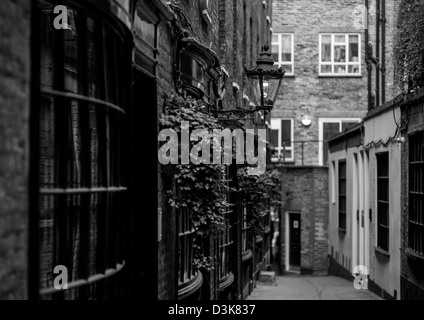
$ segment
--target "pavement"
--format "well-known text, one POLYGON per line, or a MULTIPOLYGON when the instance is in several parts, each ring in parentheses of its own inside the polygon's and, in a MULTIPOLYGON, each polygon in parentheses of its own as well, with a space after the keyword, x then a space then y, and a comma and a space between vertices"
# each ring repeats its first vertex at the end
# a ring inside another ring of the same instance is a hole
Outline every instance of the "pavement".
POLYGON ((322 276, 324 277, 312 276, 289 275, 276 277, 275 284, 265 284, 257 283, 257 286, 247 300, 383 300, 373 293, 367 290, 356 290, 352 282, 345 279, 332 276, 322 276))

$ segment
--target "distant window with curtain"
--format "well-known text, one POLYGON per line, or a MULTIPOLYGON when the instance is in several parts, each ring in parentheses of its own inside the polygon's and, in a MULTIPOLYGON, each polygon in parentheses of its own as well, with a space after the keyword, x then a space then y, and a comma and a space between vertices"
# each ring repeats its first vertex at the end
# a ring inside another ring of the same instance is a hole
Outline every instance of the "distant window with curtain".
POLYGON ((339 76, 348 75, 361 75, 361 34, 321 34, 320 39, 319 56, 320 54, 319 69, 319 75, 325 75, 339 76))
POLYGON ((282 67, 285 71, 287 75, 294 75, 294 35, 290 33, 274 33, 272 36, 272 57, 278 67, 282 67))

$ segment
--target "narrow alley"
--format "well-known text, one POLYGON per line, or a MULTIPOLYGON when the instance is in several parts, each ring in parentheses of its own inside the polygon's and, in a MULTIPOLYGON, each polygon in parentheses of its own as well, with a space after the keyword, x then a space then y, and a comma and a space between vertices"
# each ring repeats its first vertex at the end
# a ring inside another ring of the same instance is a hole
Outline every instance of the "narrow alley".
POLYGON ((355 289, 353 283, 345 279, 333 276, 324 276, 320 277, 312 276, 302 276, 295 274, 276 277, 274 284, 259 283, 247 300, 383 300, 373 293, 367 290, 359 290, 355 289))
MULTIPOLYGON (((243 314, 247 299, 252 307, 248 315, 262 316, 264 300, 424 300, 424 0, 2 0, 0 10, 0 300, 137 300, 137 316, 147 314, 149 308, 167 315, 200 316, 203 302, 204 316, 243 314), (157 308, 151 301, 171 303, 157 308)), ((288 311, 275 302, 282 318, 288 311)))

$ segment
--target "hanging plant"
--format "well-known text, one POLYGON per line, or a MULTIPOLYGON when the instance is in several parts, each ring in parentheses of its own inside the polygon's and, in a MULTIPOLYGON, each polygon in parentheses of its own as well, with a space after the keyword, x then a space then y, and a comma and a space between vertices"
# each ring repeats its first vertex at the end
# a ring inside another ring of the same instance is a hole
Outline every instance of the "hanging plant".
POLYGON ((249 175, 246 168, 238 169, 239 185, 240 191, 242 195, 242 205, 247 208, 247 222, 250 232, 256 235, 263 233, 264 229, 262 217, 267 214, 272 206, 278 208, 281 204, 281 175, 279 171, 275 170, 267 170, 263 175, 249 175))
MULTIPOLYGON (((213 259, 205 254, 203 242, 212 234, 224 230, 227 226, 226 221, 230 205, 227 199, 228 187, 224 182, 226 165, 209 164, 205 163, 191 164, 169 164, 162 167, 173 167, 172 180, 175 187, 166 192, 167 200, 170 206, 178 210, 188 209, 190 213, 192 226, 196 230, 194 239, 195 263, 197 267, 209 270, 213 268, 213 259)), ((221 143, 213 133, 214 129, 224 129, 215 118, 207 113, 208 108, 203 101, 184 96, 172 91, 165 96, 163 114, 160 119, 161 129, 171 129, 178 133, 179 138, 176 147, 178 151, 178 163, 182 162, 181 147, 182 149, 181 136, 183 122, 188 125, 189 134, 197 130, 206 129, 211 136, 206 145, 210 148, 211 143, 221 143)), ((190 150, 199 141, 190 141, 186 146, 190 150)), ((191 155, 191 161, 195 160, 204 155, 191 155)))

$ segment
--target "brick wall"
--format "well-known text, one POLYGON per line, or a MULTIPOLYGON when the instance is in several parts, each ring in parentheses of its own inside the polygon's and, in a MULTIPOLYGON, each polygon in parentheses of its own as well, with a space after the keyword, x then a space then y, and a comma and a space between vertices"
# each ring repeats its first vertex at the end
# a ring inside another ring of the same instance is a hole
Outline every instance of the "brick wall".
POLYGON ((27 299, 27 220, 28 164, 29 134, 28 129, 29 105, 30 31, 30 2, 23 0, 3 2, 0 7, 0 117, 0 255, 0 299, 27 299))
MULTIPOLYGON (((364 31, 354 29, 352 13, 356 6, 364 4, 363 0, 352 0, 340 1, 336 0, 316 1, 301 0, 297 1, 283 0, 275 0, 273 4, 273 33, 294 33, 294 76, 285 76, 276 106, 272 112, 272 118, 294 118, 294 139, 309 141, 319 139, 318 118, 360 118, 365 116, 367 109, 367 74, 365 60, 364 31), (360 33, 362 38, 361 51, 362 77, 322 77, 318 76, 319 60, 319 34, 324 31, 329 33, 344 32, 360 33), (306 129, 301 123, 301 117, 308 112, 312 118, 312 125, 306 129)), ((318 164, 318 145, 310 144, 305 147, 305 165, 318 164)), ((294 149, 298 165, 301 160, 300 153, 301 144, 296 144, 294 149)))
POLYGON ((288 212, 298 213, 299 211, 301 215, 301 270, 305 273, 326 274, 328 267, 328 262, 327 258, 328 248, 327 237, 328 227, 328 169, 325 167, 286 167, 282 169, 283 180, 282 191, 283 204, 282 208, 283 216, 281 220, 281 248, 280 252, 281 256, 282 270, 284 270, 285 264, 286 237, 285 214, 288 212))

